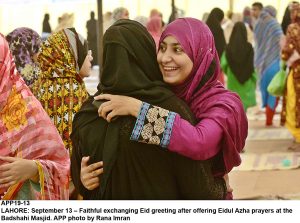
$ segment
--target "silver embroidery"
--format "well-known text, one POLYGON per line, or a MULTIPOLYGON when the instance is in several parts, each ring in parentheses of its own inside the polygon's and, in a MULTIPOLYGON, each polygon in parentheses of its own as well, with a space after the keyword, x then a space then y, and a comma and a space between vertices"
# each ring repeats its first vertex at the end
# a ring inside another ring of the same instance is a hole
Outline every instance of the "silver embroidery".
POLYGON ((155 121, 154 130, 157 135, 158 135, 164 132, 165 124, 166 124, 164 119, 162 117, 160 118, 155 121))
POLYGON ((143 129, 141 133, 142 138, 145 139, 149 139, 152 135, 153 131, 153 127, 151 123, 146 124, 143 128, 143 129))
POLYGON ((160 143, 160 138, 158 136, 154 136, 149 139, 149 144, 159 145, 160 143))
POLYGON ((162 117, 168 116, 169 112, 168 110, 160 108, 159 111, 159 115, 162 117))
POLYGON ((150 123, 154 122, 157 118, 158 114, 158 109, 154 108, 150 108, 148 111, 147 116, 147 118, 150 123))
POLYGON ((169 110, 163 109, 155 106, 151 108, 148 111, 146 116, 148 123, 144 125, 142 131, 140 135, 140 142, 145 142, 149 144, 152 144, 159 145, 161 141, 160 135, 162 135, 163 134, 165 129, 166 121, 165 119, 167 118, 169 114, 169 110))

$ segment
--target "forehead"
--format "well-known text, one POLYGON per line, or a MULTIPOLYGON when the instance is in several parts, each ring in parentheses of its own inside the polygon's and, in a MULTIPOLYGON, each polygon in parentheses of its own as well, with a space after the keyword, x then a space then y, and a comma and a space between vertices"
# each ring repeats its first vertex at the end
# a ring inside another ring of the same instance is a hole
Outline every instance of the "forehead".
POLYGON ((180 44, 174 36, 168 35, 170 36, 168 36, 165 38, 164 39, 162 42, 166 44, 179 44, 180 46, 180 44))

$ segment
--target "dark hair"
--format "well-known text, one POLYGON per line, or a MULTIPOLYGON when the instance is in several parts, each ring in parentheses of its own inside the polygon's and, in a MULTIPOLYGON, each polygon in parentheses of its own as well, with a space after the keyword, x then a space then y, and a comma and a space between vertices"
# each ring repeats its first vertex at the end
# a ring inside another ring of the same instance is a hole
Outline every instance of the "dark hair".
POLYGON ((95 14, 94 11, 91 11, 90 14, 91 19, 94 19, 95 18, 95 14))
POLYGON ((263 4, 260 2, 254 2, 252 5, 253 8, 254 6, 259 8, 261 11, 263 8, 263 4))
POLYGON ((50 16, 47 12, 44 16, 44 20, 49 20, 50 18, 50 16))

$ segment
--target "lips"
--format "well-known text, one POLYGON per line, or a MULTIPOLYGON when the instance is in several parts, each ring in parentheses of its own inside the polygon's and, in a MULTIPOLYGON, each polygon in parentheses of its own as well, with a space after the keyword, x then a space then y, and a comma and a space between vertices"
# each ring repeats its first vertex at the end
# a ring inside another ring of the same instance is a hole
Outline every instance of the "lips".
POLYGON ((167 66, 163 66, 163 70, 167 72, 169 72, 177 70, 179 67, 167 66))

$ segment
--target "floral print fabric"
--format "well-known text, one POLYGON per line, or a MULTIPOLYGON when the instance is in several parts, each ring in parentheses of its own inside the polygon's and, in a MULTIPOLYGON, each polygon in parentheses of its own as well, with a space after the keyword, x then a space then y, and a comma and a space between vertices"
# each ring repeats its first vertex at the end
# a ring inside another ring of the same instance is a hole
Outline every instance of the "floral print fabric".
POLYGON ((85 85, 78 73, 76 60, 74 54, 75 49, 72 48, 70 43, 71 41, 66 34, 67 30, 63 30, 53 34, 45 41, 41 47, 41 51, 38 57, 38 62, 40 66, 41 74, 34 87, 34 93, 39 100, 46 111, 57 128, 63 140, 65 146, 71 156, 72 144, 70 137, 72 129, 72 122, 74 116, 80 108, 83 102, 87 99, 88 95, 85 85))

